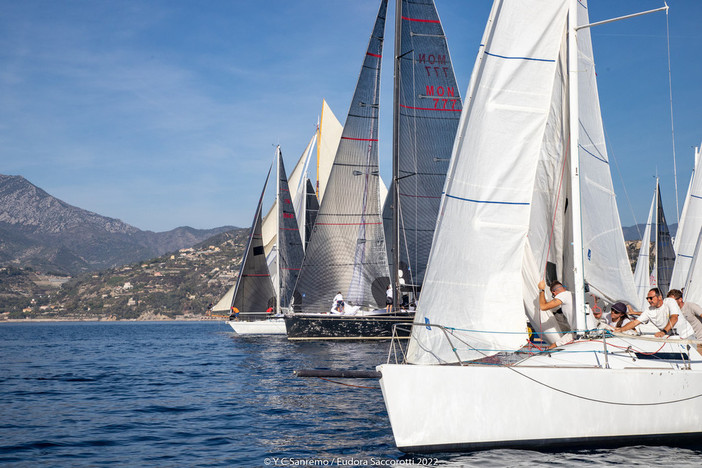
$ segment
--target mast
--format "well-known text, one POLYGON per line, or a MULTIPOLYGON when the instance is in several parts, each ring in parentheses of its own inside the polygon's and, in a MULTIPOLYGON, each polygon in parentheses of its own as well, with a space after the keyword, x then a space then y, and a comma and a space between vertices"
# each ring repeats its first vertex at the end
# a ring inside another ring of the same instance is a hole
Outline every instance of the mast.
POLYGON ((395 11, 394 65, 393 104, 393 139, 392 152, 393 156, 392 167, 393 172, 392 179, 393 192, 392 197, 392 253, 393 257, 392 261, 393 269, 391 276, 393 292, 393 310, 397 310, 401 295, 399 272, 400 264, 400 240, 399 217, 399 202, 400 198, 399 181, 399 152, 400 144, 399 140, 400 136, 399 122, 400 102, 400 67, 402 20, 402 0, 396 0, 395 11))
POLYGON ((655 226, 654 243, 655 261, 653 269, 655 276, 655 281, 656 287, 660 288, 659 276, 659 272, 658 268, 659 264, 659 209, 659 179, 660 178, 656 177, 656 184, 654 197, 655 199, 655 226))
POLYGON ((586 330, 586 316, 588 312, 586 307, 585 298, 583 242, 581 206, 580 174, 580 162, 578 145, 579 141, 578 76, 578 72, 577 19, 578 0, 570 0, 570 6, 568 16, 568 31, 567 44, 568 48, 569 124, 569 150, 571 161, 570 168, 572 208, 573 256, 573 268, 576 324, 575 325, 576 330, 586 330))
POLYGON ((280 241, 281 243, 280 230, 281 203, 280 198, 280 175, 281 177, 280 168, 280 146, 276 145, 276 172, 277 176, 276 191, 276 204, 277 208, 276 221, 276 277, 277 277, 275 286, 276 306, 276 314, 280 314, 280 289, 281 279, 280 256, 280 241))

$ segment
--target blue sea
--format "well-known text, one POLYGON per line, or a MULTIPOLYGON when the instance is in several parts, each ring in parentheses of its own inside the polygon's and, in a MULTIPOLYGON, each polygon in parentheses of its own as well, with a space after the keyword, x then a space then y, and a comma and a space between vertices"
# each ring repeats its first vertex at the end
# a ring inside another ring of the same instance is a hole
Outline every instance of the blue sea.
POLYGON ((0 324, 0 466, 225 466, 229 467, 304 466, 429 466, 464 467, 543 466, 562 467, 607 465, 696 467, 702 465, 702 450, 662 446, 556 452, 517 450, 493 450, 461 454, 440 454, 424 457, 406 456, 396 449, 377 380, 344 381, 349 386, 323 380, 296 378, 292 370, 306 368, 330 368, 368 370, 387 359, 388 343, 290 342, 283 337, 243 337, 235 335, 224 322, 79 322, 0 324))

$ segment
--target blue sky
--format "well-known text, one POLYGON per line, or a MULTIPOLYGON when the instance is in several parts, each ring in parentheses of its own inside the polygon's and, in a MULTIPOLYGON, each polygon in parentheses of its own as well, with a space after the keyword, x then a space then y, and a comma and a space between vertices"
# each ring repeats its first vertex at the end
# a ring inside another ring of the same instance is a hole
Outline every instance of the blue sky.
MULTIPOLYGON (((276 143, 281 145, 289 171, 313 133, 324 97, 343 124, 378 6, 378 0, 142 1, 2 1, 0 20, 0 174, 21 175, 53 195, 76 206, 122 220, 144 230, 163 231, 186 225, 202 229, 225 225, 248 226, 276 143)), ((665 13, 660 13, 592 29, 604 123, 609 140, 615 183, 623 225, 646 221, 656 173, 660 176, 669 223, 675 221, 675 213, 665 13)), ((702 101, 702 2, 695 0, 670 0, 670 41, 680 210, 693 164, 693 149, 702 139, 700 108, 702 101)), ((491 2, 487 0, 436 0, 449 42, 459 87, 465 91, 491 2)), ((387 182, 390 172, 392 24, 389 19, 386 36, 381 118, 381 173, 387 182)), ((662 6, 658 0, 591 0, 591 21, 595 21, 662 6)))

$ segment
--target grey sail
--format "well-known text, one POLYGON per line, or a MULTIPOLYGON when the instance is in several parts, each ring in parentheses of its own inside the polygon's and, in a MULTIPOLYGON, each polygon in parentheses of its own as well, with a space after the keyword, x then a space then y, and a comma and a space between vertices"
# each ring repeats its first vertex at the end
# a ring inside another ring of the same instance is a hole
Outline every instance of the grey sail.
POLYGON ((656 245, 657 284, 657 286, 665 297, 670 287, 670 283, 675 260, 675 255, 671 238, 663 209, 660 191, 660 187, 657 183, 657 222, 656 245))
MULTIPOLYGON (((444 184, 462 107, 461 101, 444 31, 433 0, 403 0, 398 16, 400 41, 396 53, 399 58, 395 109, 396 117, 396 132, 394 144, 397 148, 395 176, 382 214, 388 228, 386 240, 389 246, 393 245, 390 226, 393 214, 394 194, 399 193, 398 213, 399 236, 399 264, 405 284, 421 286, 431 246, 444 184)), ((392 266, 395 257, 390 253, 389 260, 392 266)))
POLYGON ((296 288, 295 303, 304 312, 318 312, 329 311, 334 296, 340 290, 349 304, 372 309, 384 304, 384 292, 389 280, 389 275, 379 196, 378 147, 378 124, 380 72, 387 0, 382 0, 372 33, 329 178, 327 188, 321 203, 296 288))
POLYGON ((262 210, 263 198, 270 175, 269 169, 255 214, 241 267, 232 302, 232 307, 243 313, 265 313, 268 309, 276 307, 275 292, 266 260, 262 236, 262 210))
POLYGON ((305 218, 305 249, 308 247, 319 209, 319 204, 314 187, 309 179, 307 179, 306 188, 305 218))
POLYGON ((277 152, 279 168, 278 207, 278 256, 280 275, 280 308, 288 308, 293 295, 294 287, 300 271, 304 254, 300 233, 290 192, 286 173, 281 152, 277 152))

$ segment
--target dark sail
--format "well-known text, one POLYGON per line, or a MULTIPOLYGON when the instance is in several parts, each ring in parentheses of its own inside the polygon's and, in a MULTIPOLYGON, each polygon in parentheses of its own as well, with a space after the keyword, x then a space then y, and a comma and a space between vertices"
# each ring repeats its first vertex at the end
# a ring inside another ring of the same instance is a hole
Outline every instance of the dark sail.
POLYGON ((305 249, 307 249, 313 230, 319 208, 319 204, 314 187, 309 179, 307 179, 306 186, 305 222, 305 249))
POLYGON ((261 214, 264 195, 270 174, 269 169, 254 217, 249 238, 242 262, 232 304, 239 312, 265 313, 269 308, 276 308, 275 292, 266 260, 262 237, 262 218, 261 214))
POLYGON ((657 182, 657 230, 656 253, 657 275, 657 285, 664 297, 670 288, 670 282, 675 261, 675 253, 673 247, 671 238, 663 209, 660 191, 660 187, 657 182))
MULTIPOLYGON (((462 107, 461 100, 450 57, 446 38, 433 0, 402 0, 401 5, 402 11, 397 19, 400 23, 400 44, 395 54, 400 58, 396 97, 400 100, 394 105, 397 116, 395 144, 398 148, 396 176, 399 189, 399 259, 404 281, 409 285, 421 286, 431 246, 444 184, 462 107)), ((391 225, 392 213, 395 193, 393 180, 383 213, 387 225, 391 225)), ((392 247, 392 237, 386 237, 387 244, 392 247)), ((394 256, 389 254, 389 260, 392 266, 394 256)))
POLYGON ((296 287, 296 304, 300 305, 303 312, 318 312, 329 311, 334 296, 340 290, 349 304, 369 308, 375 308, 384 304, 384 290, 389 281, 389 275, 379 196, 378 147, 378 123, 380 72, 387 0, 382 0, 372 33, 327 185, 296 287))
POLYGON ((277 238, 280 279, 280 308, 288 308, 300 270, 304 254, 297 221, 292 201, 282 155, 278 148, 277 154, 279 167, 278 210, 278 234, 277 238))

